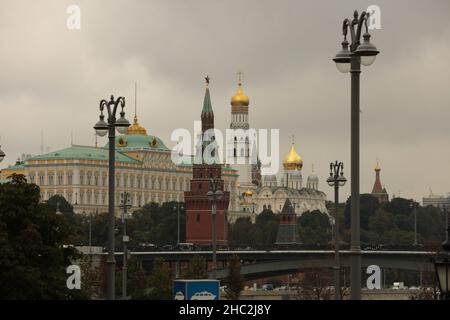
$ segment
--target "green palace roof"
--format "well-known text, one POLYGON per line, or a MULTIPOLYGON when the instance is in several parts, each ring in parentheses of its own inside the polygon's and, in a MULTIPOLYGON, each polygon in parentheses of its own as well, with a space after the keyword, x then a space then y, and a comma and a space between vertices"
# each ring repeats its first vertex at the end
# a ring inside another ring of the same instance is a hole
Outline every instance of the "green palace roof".
MULTIPOLYGON (((166 151, 170 151, 161 139, 155 136, 149 135, 120 135, 115 138, 117 150, 122 151, 140 151, 145 150, 166 151)), ((109 147, 109 142, 104 146, 107 150, 109 147)))
MULTIPOLYGON (((27 160, 66 160, 70 159, 85 160, 108 160, 109 156, 109 150, 106 148, 98 148, 86 146, 81 146, 73 145, 71 147, 57 151, 42 155, 32 157, 27 160)), ((140 162, 136 160, 116 151, 116 162, 136 163, 140 162)))
POLYGON ((20 170, 24 170, 25 168, 25 163, 22 161, 18 161, 13 165, 11 165, 3 169, 4 170, 16 170, 14 171, 20 170))

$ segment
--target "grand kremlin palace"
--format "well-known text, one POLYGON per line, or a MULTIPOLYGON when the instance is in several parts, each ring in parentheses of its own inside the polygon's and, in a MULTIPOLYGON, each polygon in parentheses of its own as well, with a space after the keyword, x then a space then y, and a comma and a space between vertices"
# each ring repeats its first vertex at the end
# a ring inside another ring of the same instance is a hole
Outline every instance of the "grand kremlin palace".
MULTIPOLYGON (((73 145, 68 148, 41 155, 30 157, 2 170, 0 179, 5 180, 13 173, 26 175, 28 181, 36 184, 40 187, 42 200, 47 200, 54 195, 61 195, 74 206, 75 212, 85 214, 99 212, 107 212, 108 198, 108 144, 104 147, 97 147, 73 145)), ((139 125, 137 116, 132 125, 128 128, 127 133, 116 137, 116 205, 120 204, 122 193, 126 191, 131 194, 132 210, 151 202, 161 203, 171 201, 184 201, 184 191, 189 190, 189 182, 192 177, 192 165, 175 165, 171 159, 171 152, 159 137, 147 135, 146 129, 139 125)), ((222 175, 225 182, 225 189, 233 195, 237 195, 237 172, 228 166, 224 166, 222 175)))

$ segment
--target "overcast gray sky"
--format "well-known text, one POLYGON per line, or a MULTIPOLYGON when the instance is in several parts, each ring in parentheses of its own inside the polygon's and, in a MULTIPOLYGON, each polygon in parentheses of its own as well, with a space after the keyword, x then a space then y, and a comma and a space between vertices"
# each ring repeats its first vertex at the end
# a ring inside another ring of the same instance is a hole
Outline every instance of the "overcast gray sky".
MULTIPOLYGON (((43 129, 45 146, 55 150, 69 146, 72 130, 75 144, 94 145, 94 133, 92 126, 98 119, 98 101, 112 94, 126 96, 128 117, 132 119, 134 81, 138 81, 138 117, 150 134, 159 136, 171 147, 170 134, 175 127, 192 129, 194 120, 199 119, 204 91, 203 76, 211 75, 211 95, 217 127, 226 129, 230 121, 230 98, 236 90, 236 71, 243 70, 244 89, 250 100, 250 122, 254 128, 280 128, 282 158, 287 153, 293 133, 297 149, 304 161, 304 180, 311 171, 312 162, 321 180, 320 187, 331 198, 332 193, 326 183, 329 162, 336 159, 346 163, 346 175, 350 178, 350 75, 338 73, 331 59, 340 47, 342 19, 352 16, 353 9, 364 10, 372 3, 381 7, 381 30, 372 30, 372 41, 381 52, 373 66, 362 68, 361 81, 361 192, 370 192, 373 185, 376 159, 381 159, 382 181, 389 193, 418 199, 429 193, 429 187, 435 194, 450 192, 450 126, 450 1, 327 1, 195 0, 165 1, 47 0, 33 1, 3 0, 0 23, 0 132, 2 148, 7 155, 1 167, 12 163, 23 153, 39 154, 43 129), (81 30, 68 30, 66 9, 71 3, 81 7, 81 30)), ((349 192, 349 183, 344 189, 345 197, 349 192)))

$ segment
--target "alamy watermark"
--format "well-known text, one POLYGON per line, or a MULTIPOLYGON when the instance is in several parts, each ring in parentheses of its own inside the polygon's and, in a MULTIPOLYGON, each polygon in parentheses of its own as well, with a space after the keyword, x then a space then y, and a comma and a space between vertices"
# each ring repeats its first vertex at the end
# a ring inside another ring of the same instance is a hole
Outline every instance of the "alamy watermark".
POLYGON ((371 5, 367 8, 366 12, 369 13, 368 25, 368 29, 371 30, 377 29, 381 29, 381 8, 377 5, 371 5))
POLYGON ((67 278, 66 285, 69 290, 77 289, 77 290, 81 289, 81 270, 79 266, 77 265, 71 265, 67 267, 66 272, 66 273, 71 275, 67 278))
POLYGON ((79 6, 74 4, 73 5, 69 5, 66 10, 66 13, 69 15, 66 21, 66 25, 69 30, 80 30, 81 28, 81 10, 79 6))
POLYGON ((171 135, 171 140, 177 143, 172 150, 171 158, 174 164, 178 165, 187 164, 234 164, 261 164, 261 175, 272 175, 278 173, 279 163, 279 129, 226 129, 224 134, 218 129, 211 129, 207 130, 202 134, 201 121, 194 121, 194 132, 192 136, 189 130, 183 128, 175 129, 171 135))

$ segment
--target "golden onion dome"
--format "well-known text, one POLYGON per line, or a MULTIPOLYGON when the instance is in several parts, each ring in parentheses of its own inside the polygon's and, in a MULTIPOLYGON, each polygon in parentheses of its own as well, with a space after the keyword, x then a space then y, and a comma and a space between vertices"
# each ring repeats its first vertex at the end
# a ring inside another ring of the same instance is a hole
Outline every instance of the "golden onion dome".
POLYGON ((134 118, 134 122, 127 130, 127 135, 147 135, 146 129, 143 127, 139 125, 138 120, 136 115, 134 118))
POLYGON ((248 106, 249 104, 249 97, 244 94, 241 82, 240 84, 239 82, 238 87, 236 94, 231 98, 231 105, 234 106, 241 106, 239 105, 248 106))
POLYGON ((303 164, 302 157, 301 159, 300 155, 296 152, 295 147, 293 142, 291 148, 289 152, 285 157, 283 161, 283 166, 285 170, 299 170, 302 168, 303 164))
POLYGON ((253 196, 253 192, 249 189, 247 189, 244 193, 244 194, 246 197, 250 197, 253 196))

